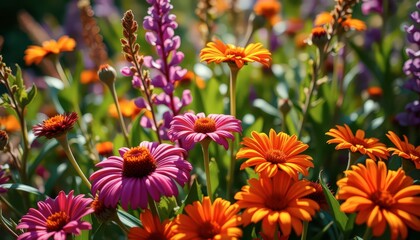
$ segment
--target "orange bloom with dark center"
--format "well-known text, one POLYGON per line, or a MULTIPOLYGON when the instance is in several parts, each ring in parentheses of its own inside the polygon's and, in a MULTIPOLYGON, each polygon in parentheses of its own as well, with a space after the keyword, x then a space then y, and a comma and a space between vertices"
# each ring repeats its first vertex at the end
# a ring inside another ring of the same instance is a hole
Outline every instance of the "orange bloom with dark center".
POLYGON ((113 153, 113 143, 109 141, 104 141, 106 142, 98 143, 97 143, 95 147, 98 152, 98 154, 106 157, 111 156, 113 153))
POLYGON ((371 159, 366 159, 366 166, 362 164, 353 165, 351 170, 345 171, 346 177, 337 182, 339 189, 337 199, 344 200, 340 208, 344 213, 357 213, 355 224, 361 224, 366 223, 372 230, 374 236, 381 236, 385 231, 387 224, 391 233, 391 239, 406 239, 408 234, 407 226, 417 231, 420 231, 420 185, 413 185, 413 179, 405 174, 401 168, 396 171, 387 170, 386 164, 382 161, 378 161, 377 164, 371 159))
POLYGON ((34 64, 32 63, 38 64, 47 56, 51 54, 56 55, 62 52, 69 51, 73 51, 76 45, 76 44, 75 40, 65 35, 58 39, 58 41, 52 40, 46 41, 42 43, 42 46, 38 46, 32 45, 28 47, 25 51, 24 61, 28 65, 34 64))
POLYGON ((385 144, 379 142, 379 140, 375 138, 365 138, 365 132, 360 129, 356 131, 356 135, 354 135, 350 128, 345 124, 344 127, 336 125, 337 129, 331 129, 325 134, 334 138, 326 142, 329 144, 334 143, 338 144, 334 149, 348 149, 353 152, 358 152, 369 157, 374 160, 378 159, 387 159, 389 156, 389 154, 385 145, 385 144))
POLYGON ((258 0, 254 6, 254 11, 256 15, 259 15, 265 17, 269 22, 272 26, 274 25, 281 20, 279 13, 281 9, 281 3, 276 0, 258 0))
POLYGON ((242 68, 246 64, 249 62, 258 62, 262 64, 267 67, 269 67, 271 60, 271 53, 266 49, 265 49, 261 43, 252 43, 248 45, 244 48, 235 46, 231 44, 226 44, 219 40, 214 40, 216 41, 207 43, 206 47, 202 49, 200 53, 200 57, 201 61, 205 61, 208 63, 214 62, 217 63, 225 62, 230 63, 235 63, 238 68, 242 68))
POLYGON ((282 132, 276 134, 275 130, 271 129, 268 137, 265 133, 258 133, 254 131, 251 133, 252 138, 245 137, 242 142, 243 147, 237 153, 236 158, 249 158, 241 166, 241 170, 247 167, 255 167, 255 171, 261 176, 272 177, 276 175, 278 171, 286 172, 288 175, 297 180, 299 173, 303 174, 305 177, 308 173, 308 167, 314 167, 311 156, 300 154, 308 148, 308 145, 298 141, 296 135, 290 136, 282 132))
POLYGON ((170 240, 175 233, 170 229, 173 225, 173 221, 165 220, 161 223, 158 216, 154 216, 150 210, 146 209, 143 213, 140 214, 140 220, 142 224, 142 227, 135 227, 131 228, 128 234, 128 239, 131 240, 155 240, 153 239, 160 240, 170 240))
POLYGON ((49 139, 58 137, 62 135, 67 133, 68 131, 72 129, 75 123, 78 119, 78 117, 77 113, 73 112, 69 114, 60 114, 43 121, 43 122, 39 124, 34 126, 33 129, 34 135, 38 137, 43 136, 49 139))
POLYGON ((392 151, 393 155, 397 155, 401 157, 412 161, 415 165, 416 169, 420 169, 420 145, 416 147, 408 142, 408 138, 404 135, 403 134, 404 141, 401 140, 394 132, 390 131, 389 131, 387 135, 387 136, 392 142, 394 144, 396 148, 392 147, 387 149, 389 150, 387 151, 392 151))
POLYGON ((15 132, 20 131, 20 124, 18 120, 15 116, 11 115, 8 115, 4 117, 0 117, 0 128, 1 130, 5 130, 7 132, 15 132))
POLYGON ((242 230, 238 227, 240 224, 240 217, 238 217, 239 207, 235 204, 231 204, 229 201, 218 198, 212 203, 209 197, 204 196, 202 202, 196 201, 184 208, 185 214, 178 215, 172 228, 175 233, 172 239, 174 240, 201 239, 240 239, 242 235, 242 230))
MULTIPOLYGON (((120 106, 121 114, 125 117, 133 119, 134 118, 141 112, 141 109, 136 106, 134 102, 134 100, 120 99, 118 101, 120 106)), ((111 117, 119 119, 117 118, 119 118, 116 106, 114 105, 116 104, 113 104, 109 106, 108 111, 111 117)))
MULTIPOLYGON (((351 29, 354 30, 359 31, 363 31, 367 29, 366 25, 363 21, 356 19, 350 18, 350 17, 342 21, 341 17, 338 21, 340 24, 346 31, 351 29)), ((315 26, 322 26, 328 24, 332 25, 333 23, 334 25, 334 19, 332 15, 330 13, 326 12, 322 12, 316 16, 314 23, 315 26)))
POLYGON ((307 180, 294 181, 290 176, 285 173, 280 173, 271 178, 261 175, 259 180, 254 178, 249 180, 249 185, 244 186, 235 196, 237 203, 242 210, 243 207, 242 219, 245 226, 251 223, 255 223, 262 222, 263 233, 268 236, 273 236, 277 227, 280 231, 282 236, 286 236, 291 234, 292 228, 298 236, 302 233, 303 226, 302 221, 311 221, 313 217, 320 207, 314 200, 307 198, 308 195, 316 191, 307 180))

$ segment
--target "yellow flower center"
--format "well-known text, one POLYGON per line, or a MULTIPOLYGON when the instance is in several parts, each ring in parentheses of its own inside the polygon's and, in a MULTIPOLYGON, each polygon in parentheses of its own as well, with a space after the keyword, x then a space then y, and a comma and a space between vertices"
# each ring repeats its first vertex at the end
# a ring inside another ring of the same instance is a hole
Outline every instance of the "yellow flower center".
POLYGON ((48 128, 52 128, 64 122, 65 118, 63 115, 57 115, 55 116, 50 118, 44 121, 44 127, 48 128))
POLYGON ((194 126, 193 128, 195 132, 204 133, 208 133, 216 131, 216 124, 214 120, 206 117, 207 118, 200 118, 195 121, 194 126))
POLYGON ((226 57, 229 58, 243 58, 245 57, 244 48, 240 47, 236 47, 234 48, 230 48, 226 49, 225 54, 226 57))
POLYGON ((48 217, 46 223, 46 227, 48 232, 57 231, 61 230, 69 221, 70 219, 68 215, 65 212, 61 211, 53 214, 48 217))
POLYGON ((156 162, 148 149, 144 147, 133 147, 123 155, 124 162, 123 163, 123 176, 127 177, 142 178, 154 172, 157 167, 156 162))
POLYGON ((265 157, 266 161, 274 163, 282 163, 286 162, 287 156, 282 150, 272 149, 273 150, 269 150, 265 153, 265 157))
POLYGON ((285 200, 284 196, 280 196, 280 195, 273 194, 273 195, 267 197, 265 202, 265 206, 270 209, 274 211, 280 211, 284 209, 287 205, 287 204, 285 201, 285 200))
POLYGON ((220 233, 220 228, 219 224, 215 222, 207 221, 200 225, 200 229, 198 229, 198 231, 200 239, 213 239, 213 237, 220 233))
POLYGON ((371 199, 373 202, 381 207, 386 209, 390 207, 396 203, 395 199, 394 199, 392 194, 387 191, 378 191, 373 194, 371 199))

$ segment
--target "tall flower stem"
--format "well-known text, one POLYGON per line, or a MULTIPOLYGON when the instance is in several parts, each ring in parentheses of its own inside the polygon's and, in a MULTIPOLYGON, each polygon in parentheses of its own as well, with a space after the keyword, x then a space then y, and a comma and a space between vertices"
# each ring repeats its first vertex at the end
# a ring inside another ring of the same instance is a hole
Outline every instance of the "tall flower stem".
POLYGON ((210 200, 213 200, 212 193, 211 181, 210 174, 210 169, 209 152, 208 150, 209 144, 211 141, 207 138, 200 142, 201 144, 203 155, 205 172, 206 176, 206 180, 207 194, 210 198, 210 200))
POLYGON ((298 130, 298 138, 300 138, 302 134, 304 125, 305 122, 308 114, 309 108, 311 101, 312 96, 314 91, 316 87, 316 83, 318 76, 318 69, 317 64, 315 61, 312 65, 313 72, 309 89, 306 95, 305 103, 302 110, 303 112, 302 120, 301 120, 299 129, 298 130))
POLYGON ((365 233, 364 234, 362 238, 363 240, 367 240, 371 239, 372 235, 372 229, 370 227, 366 227, 365 233))
POLYGON ((112 97, 116 107, 119 118, 120 127, 121 127, 126 144, 126 146, 130 146, 131 145, 129 139, 128 134, 124 121, 121 111, 121 109, 119 104, 115 86, 115 84, 107 84, 111 92, 112 97))
MULTIPOLYGON (((230 71, 230 114, 234 117, 236 117, 236 86, 237 76, 240 69, 237 67, 235 63, 229 63, 230 71)), ((232 140, 230 148, 231 148, 231 152, 230 161, 227 183, 227 187, 226 196, 228 200, 230 198, 233 186, 234 173, 235 169, 235 142, 236 141, 232 140)))
POLYGON ((64 69, 63 69, 57 56, 55 56, 53 60, 53 61, 55 65, 55 67, 59 75, 65 86, 69 86, 70 84, 66 74, 65 73, 64 69))
POLYGON ((301 240, 306 240, 307 236, 308 227, 308 223, 307 221, 303 221, 303 228, 301 238, 301 240))
POLYGON ((91 184, 87 178, 84 174, 74 157, 74 156, 71 150, 67 139, 67 135, 65 134, 62 135, 56 138, 57 140, 63 148, 69 160, 73 167, 81 178, 82 180, 89 189, 91 189, 91 184))
POLYGON ((149 208, 154 216, 158 216, 160 220, 160 217, 158 209, 156 203, 149 194, 148 196, 149 208))

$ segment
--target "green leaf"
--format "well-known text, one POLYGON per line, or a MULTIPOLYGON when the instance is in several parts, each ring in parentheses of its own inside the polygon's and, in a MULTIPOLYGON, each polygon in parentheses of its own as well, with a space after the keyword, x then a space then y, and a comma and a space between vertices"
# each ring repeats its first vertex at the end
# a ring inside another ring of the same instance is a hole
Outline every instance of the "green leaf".
POLYGON ((39 192, 39 190, 35 188, 24 184, 16 183, 8 183, 0 185, 0 187, 10 190, 17 190, 26 192, 34 194, 40 196, 45 196, 43 193, 39 192))
POLYGON ((175 216, 175 210, 176 210, 178 206, 177 205, 176 198, 172 196, 173 197, 162 197, 160 201, 159 201, 157 205, 159 213, 160 219, 162 220, 169 219, 175 216))
MULTIPOLYGON (((84 230, 80 232, 82 233, 81 234, 74 237, 75 240, 89 240, 90 236, 90 231, 84 230)), ((82 220, 87 222, 92 223, 91 215, 89 214, 85 216, 82 219, 82 220)))
POLYGON ((131 228, 141 226, 141 224, 139 218, 135 217, 132 215, 120 209, 118 209, 117 213, 119 218, 123 224, 131 228))
POLYGON ((22 98, 21 103, 21 107, 24 107, 28 105, 33 100, 36 95, 37 91, 37 89, 35 85, 34 85, 25 91, 26 93, 26 97, 22 98))
POLYGON ((333 217, 335 222, 338 226, 341 231, 345 232, 348 219, 347 215, 340 210, 340 205, 336 198, 333 195, 326 184, 324 182, 322 178, 322 171, 320 171, 319 176, 319 181, 322 186, 323 190, 325 196, 331 211, 333 217))
POLYGON ((219 179, 220 173, 218 165, 218 163, 213 159, 212 158, 209 165, 211 183, 211 188, 212 193, 211 193, 215 198, 215 193, 219 185, 219 179))
POLYGON ((187 196, 178 210, 177 213, 178 214, 182 213, 185 206, 189 204, 191 204, 196 201, 201 201, 203 196, 200 185, 198 184, 197 179, 195 179, 187 196))

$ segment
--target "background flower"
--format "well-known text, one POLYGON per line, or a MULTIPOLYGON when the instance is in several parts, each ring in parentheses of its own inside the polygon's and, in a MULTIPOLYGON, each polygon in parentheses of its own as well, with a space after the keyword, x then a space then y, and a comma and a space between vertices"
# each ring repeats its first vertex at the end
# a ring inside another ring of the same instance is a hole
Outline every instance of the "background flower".
POLYGON ((72 112, 68 114, 60 114, 45 120, 41 123, 36 125, 33 127, 33 131, 35 136, 39 137, 43 136, 49 139, 58 137, 66 133, 73 128, 74 124, 78 120, 78 116, 76 112, 72 112))
POLYGON ((63 36, 58 39, 58 41, 52 40, 46 41, 42 43, 42 46, 37 46, 33 45, 29 46, 25 52, 24 60, 27 65, 30 65, 34 63, 37 64, 41 63, 42 60, 47 56, 51 54, 57 55, 58 54, 65 51, 73 51, 76 45, 76 41, 73 39, 67 36, 63 36))
POLYGON ((152 239, 169 240, 173 238, 174 232, 173 233, 172 228, 174 221, 165 220, 161 223, 158 216, 154 216, 150 210, 146 209, 143 213, 140 214, 140 220, 142 224, 142 227, 134 227, 129 230, 128 235, 128 240, 147 240, 152 239))

